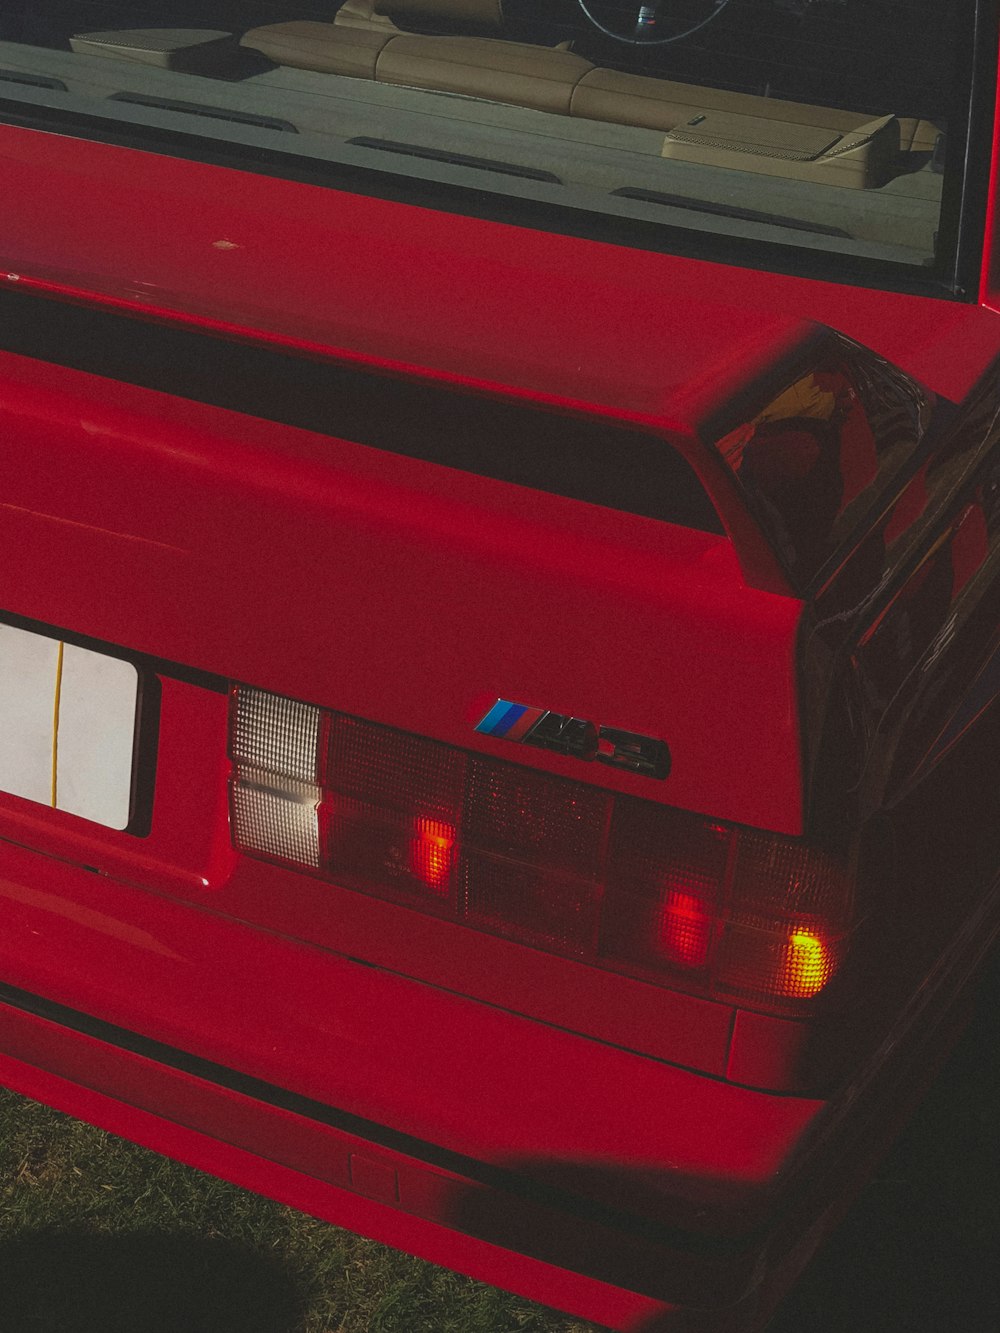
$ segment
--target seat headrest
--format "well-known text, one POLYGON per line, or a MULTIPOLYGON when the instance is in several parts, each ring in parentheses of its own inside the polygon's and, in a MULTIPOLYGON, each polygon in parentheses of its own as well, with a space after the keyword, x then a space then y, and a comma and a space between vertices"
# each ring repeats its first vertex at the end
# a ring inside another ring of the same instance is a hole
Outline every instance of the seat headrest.
POLYGON ((374 0, 374 12, 406 27, 412 24, 422 27, 453 29, 462 31, 491 32, 503 27, 501 0, 374 0))

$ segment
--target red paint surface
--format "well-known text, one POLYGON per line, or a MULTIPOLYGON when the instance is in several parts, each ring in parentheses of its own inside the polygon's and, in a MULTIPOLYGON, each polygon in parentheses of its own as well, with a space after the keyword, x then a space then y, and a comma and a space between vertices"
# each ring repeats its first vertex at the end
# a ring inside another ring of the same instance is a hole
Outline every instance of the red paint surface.
MULTIPOLYGON (((93 1116, 95 1092, 121 1103, 116 1114, 100 1102, 96 1120, 146 1142, 425 1255, 438 1257, 593 1318, 609 1318, 616 1302, 599 1284, 611 1282, 661 1301, 675 1296, 721 1304, 742 1297, 753 1269, 753 1250, 740 1245, 729 1257, 673 1254, 669 1244, 631 1237, 588 1215, 587 1201, 697 1231, 749 1232, 785 1180, 799 1143, 825 1105, 817 1100, 771 1096, 733 1087, 552 1028, 224 918, 212 900, 202 909, 6 845, 0 887, 6 929, 0 947, 0 972, 7 983, 335 1108, 414 1137, 413 1152, 366 1143, 364 1132, 327 1129, 216 1086, 7 1008, 2 1012, 6 1074, 22 1090, 50 1098, 53 1075, 89 1090, 70 1100, 57 1088, 56 1103, 93 1116), (530 1203, 476 1178, 421 1164, 422 1141, 507 1170, 557 1193, 556 1204, 530 1203), (509 1250, 513 1238, 531 1254, 591 1277, 562 1289, 553 1275, 457 1237, 449 1253, 438 1227, 443 1225, 509 1250), (387 1204, 394 1193, 412 1217, 384 1225, 358 1198, 387 1204), (252 1153, 234 1174, 233 1147, 252 1153), (189 1129, 221 1141, 198 1141, 194 1159, 189 1129), (170 1123, 155 1128, 139 1112, 153 1112, 170 1123), (302 1180, 285 1179, 274 1164, 305 1174, 302 1180)), ((618 1311, 637 1308, 635 1297, 622 1293, 618 1311)))
POLYGON ((232 924, 209 903, 201 910, 9 846, 0 887, 6 924, 0 951, 0 968, 7 983, 324 1102, 485 1161, 603 1163, 624 1158, 648 1168, 745 1183, 765 1183, 778 1171, 820 1103, 776 1098, 717 1084, 668 1065, 594 1042, 585 1047, 569 1033, 356 963, 340 955, 232 924), (589 1095, 567 1098, 583 1066, 589 1095))
POLYGON ((793 655, 799 602, 747 588, 727 540, 550 496, 20 358, 0 355, 0 454, 7 459, 0 551, 14 570, 4 592, 6 610, 322 705, 580 778, 580 764, 475 735, 474 725, 498 697, 534 701, 553 710, 667 738, 674 759, 671 776, 657 783, 603 766, 587 780, 713 815, 797 833, 801 816, 793 655))
POLYGON ((984 249, 978 298, 981 305, 997 313, 1000 301, 1000 205, 997 200, 1000 187, 1000 135, 995 127, 1000 126, 1000 86, 998 86, 994 112, 994 134, 991 158, 988 169, 984 163, 980 170, 989 172, 984 239, 984 249))
MULTIPOLYGON (((793 834, 802 827, 795 642, 801 604, 786 596, 749 523, 733 512, 727 540, 591 508, 5 354, 0 356, 1 526, 5 611, 502 757, 510 751, 471 728, 498 695, 668 738, 675 764, 661 787, 609 769, 587 775, 610 788, 793 834)), ((804 1165, 814 1130, 853 1124, 851 1098, 827 1118, 818 1099, 769 1095, 725 1080, 787 1089, 811 1030, 598 972, 235 856, 225 826, 224 695, 165 679, 153 832, 140 841, 5 797, 0 815, 0 980, 170 1045, 577 1196, 693 1227, 737 1231, 759 1220, 804 1165)), ((48 134, 0 127, 6 198, 0 266, 19 288, 432 379, 644 424, 688 443, 708 413, 821 322, 870 346, 948 398, 962 400, 1000 347, 992 278, 978 306, 855 289, 543 234, 48 134)), ((707 1292, 706 1273, 643 1259, 604 1282, 623 1250, 581 1232, 575 1261, 547 1262, 467 1232, 491 1210, 455 1213, 462 1183, 357 1138, 299 1124, 296 1118, 5 1009, 0 1074, 13 1086, 198 1165, 441 1262, 617 1327, 707 1292)), ((579 778, 574 761, 526 751, 521 762, 579 778)), ((528 1253, 541 1254, 541 1222, 518 1217, 528 1253)), ((748 1274, 734 1264, 732 1297, 748 1274)))
POLYGON ((462 381, 508 386, 522 393, 659 416, 671 405, 717 403, 728 382, 777 340, 795 335, 803 322, 823 322, 863 342, 947 397, 961 399, 993 357, 999 336, 996 312, 966 304, 851 287, 644 252, 460 217, 311 186, 38 132, 0 127, 6 191, 20 203, 5 220, 0 267, 19 277, 142 309, 227 324, 254 337, 300 340, 382 365, 417 367, 462 381))
POLYGON ((77 1038, 59 1043, 40 1021, 16 1020, 26 1030, 14 1044, 27 1047, 47 1067, 0 1053, 0 1079, 3 1085, 192 1166, 428 1260, 458 1268, 476 1279, 532 1293, 535 1299, 612 1328, 637 1329, 649 1319, 669 1313, 672 1307, 665 1303, 470 1237, 434 1220, 442 1191, 427 1183, 434 1178, 399 1163, 404 1210, 384 1205, 347 1189, 348 1177, 335 1172, 339 1156, 346 1166, 346 1145, 337 1134, 311 1131, 309 1147, 304 1151, 287 1113, 250 1107, 247 1099, 206 1088, 181 1075, 158 1077, 149 1062, 123 1055, 105 1091, 85 1084, 74 1065, 80 1054, 94 1056, 94 1044, 77 1038), (125 1088, 143 1085, 146 1100, 157 1100, 156 1113, 133 1103, 125 1088), (173 1097, 176 1118, 163 1115, 163 1105, 173 1097), (228 1126, 230 1142, 218 1138, 219 1125, 228 1126), (271 1157, 260 1146, 270 1140, 271 1157), (68 1076, 56 1072, 65 1062, 68 1076))

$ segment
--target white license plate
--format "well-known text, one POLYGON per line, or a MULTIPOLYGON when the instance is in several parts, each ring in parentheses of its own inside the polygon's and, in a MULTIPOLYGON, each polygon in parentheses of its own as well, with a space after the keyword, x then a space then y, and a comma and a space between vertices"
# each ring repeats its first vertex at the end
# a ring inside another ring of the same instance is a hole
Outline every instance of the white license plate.
POLYGON ((125 829, 131 814, 138 686, 138 670, 128 662, 35 633, 0 624, 0 790, 115 829, 125 829))

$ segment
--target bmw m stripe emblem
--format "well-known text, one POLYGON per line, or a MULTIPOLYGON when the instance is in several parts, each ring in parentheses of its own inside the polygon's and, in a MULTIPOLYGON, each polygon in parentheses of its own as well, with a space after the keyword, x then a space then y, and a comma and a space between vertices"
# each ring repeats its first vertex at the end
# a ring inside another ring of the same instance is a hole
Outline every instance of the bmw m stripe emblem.
POLYGON ((495 704, 476 726, 477 732, 514 741, 522 741, 527 732, 539 721, 546 711, 503 700, 497 700, 495 704))
POLYGON ((664 779, 670 771, 670 754, 667 742, 621 729, 597 725, 592 722, 499 698, 476 725, 475 731, 490 737, 533 746, 586 761, 592 760, 650 777, 664 779))

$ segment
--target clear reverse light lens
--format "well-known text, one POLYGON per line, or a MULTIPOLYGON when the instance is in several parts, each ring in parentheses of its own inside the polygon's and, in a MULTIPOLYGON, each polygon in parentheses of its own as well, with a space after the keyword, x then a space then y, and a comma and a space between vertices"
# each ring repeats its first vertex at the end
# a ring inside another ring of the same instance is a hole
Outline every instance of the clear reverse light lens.
POLYGON ((237 847, 318 870, 320 863, 319 810, 322 794, 317 769, 322 723, 320 709, 257 690, 241 689, 234 691, 230 745, 234 771, 230 787, 231 820, 237 847))

